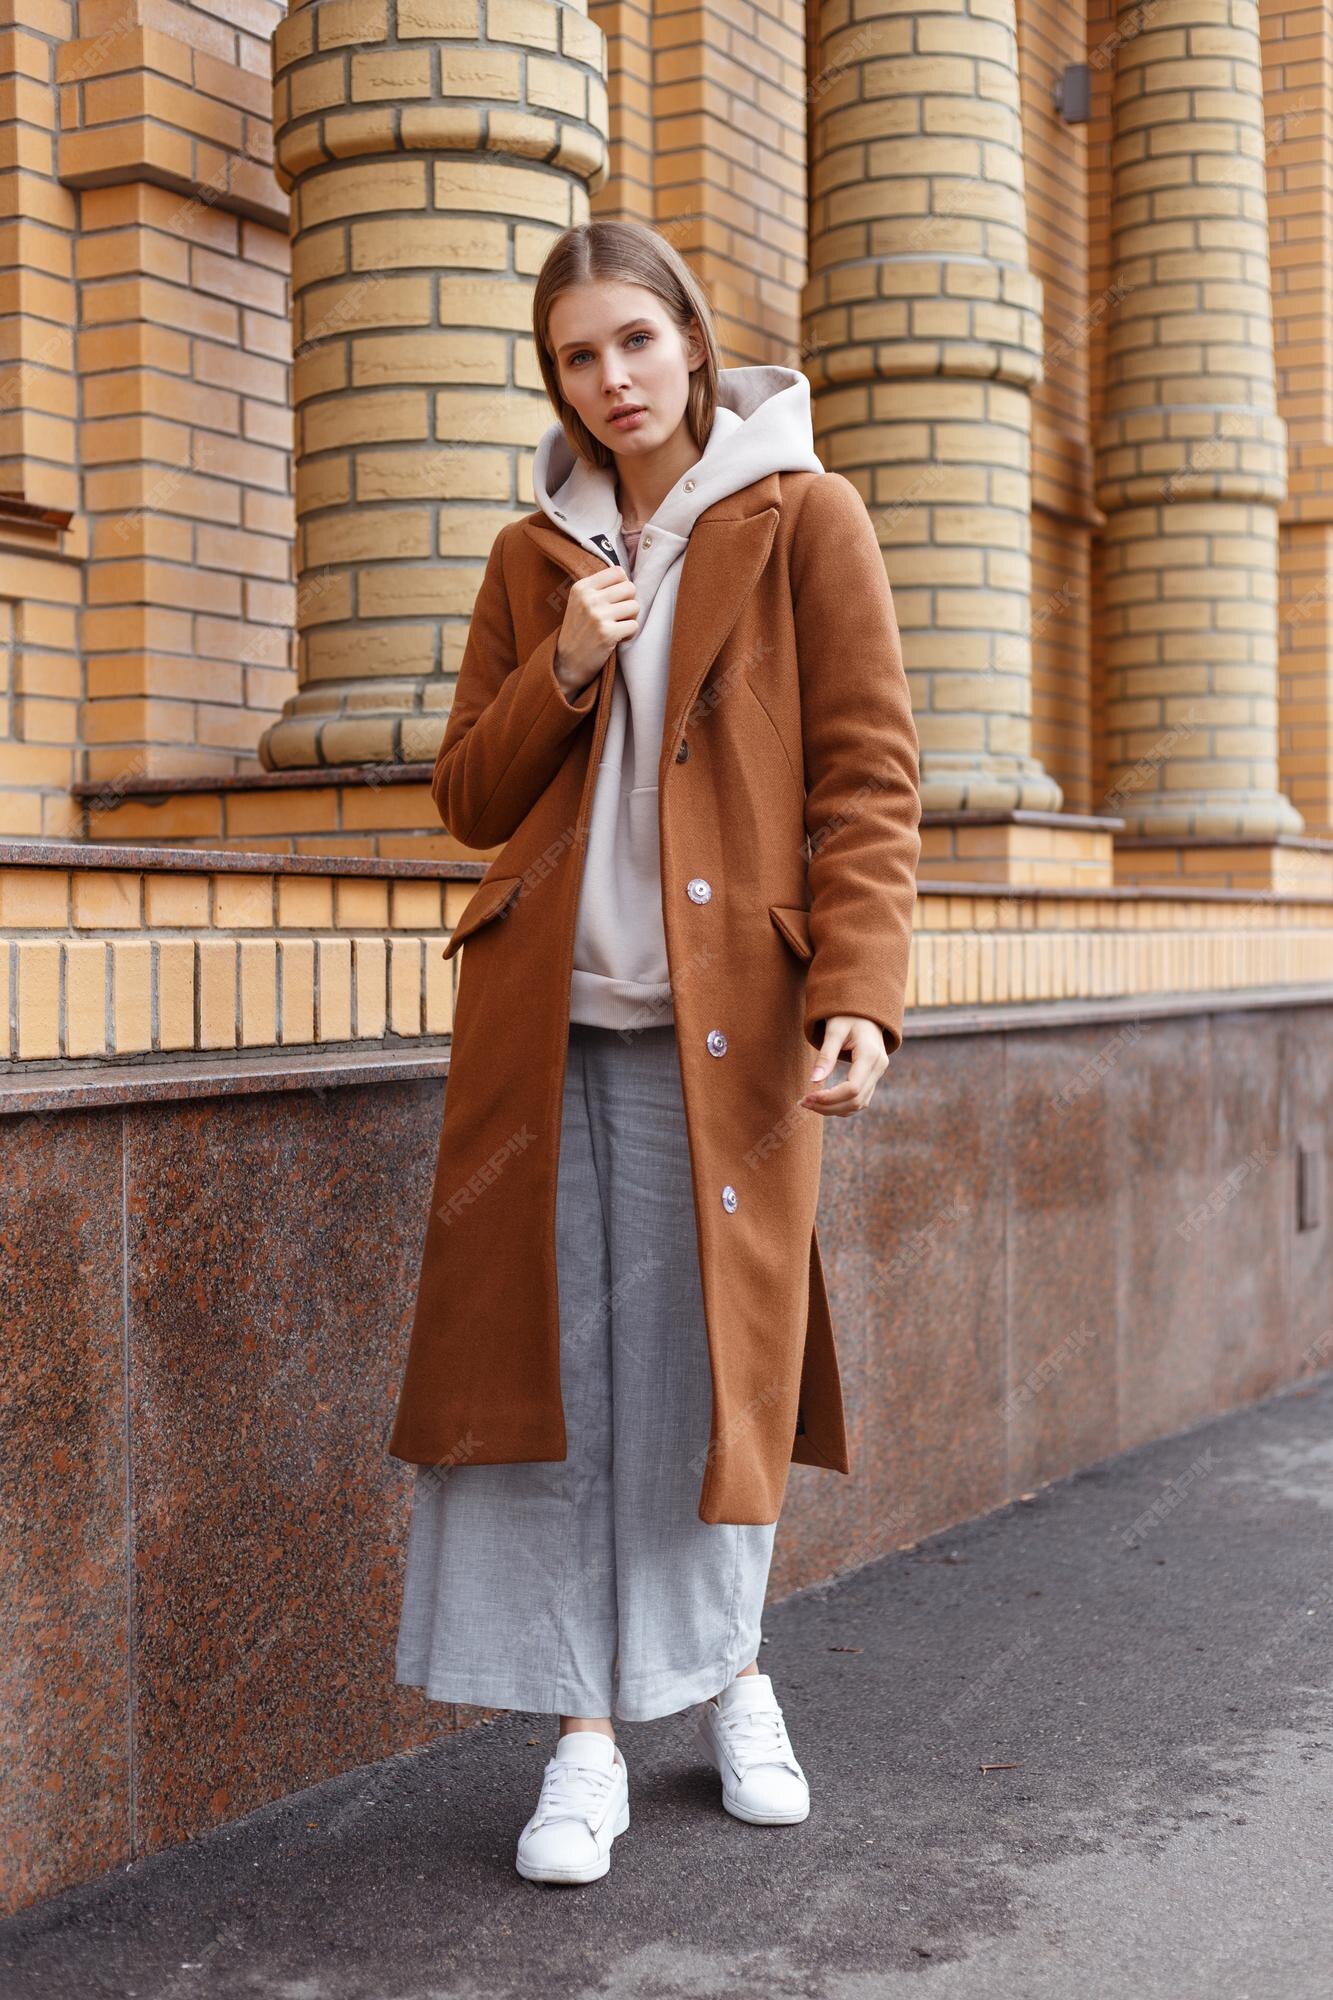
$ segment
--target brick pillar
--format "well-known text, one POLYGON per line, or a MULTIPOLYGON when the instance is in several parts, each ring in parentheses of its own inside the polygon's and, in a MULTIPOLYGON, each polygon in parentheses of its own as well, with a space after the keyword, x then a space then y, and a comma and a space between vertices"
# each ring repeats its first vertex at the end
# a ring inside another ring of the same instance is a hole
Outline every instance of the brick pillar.
POLYGON ((825 7, 811 52, 810 274, 804 298, 804 361, 811 380, 817 453, 859 487, 876 526, 895 600, 921 744, 923 804, 928 809, 1059 809, 1061 790, 1031 752, 1030 392, 1041 371, 1041 289, 1029 266, 1013 0, 977 12, 961 0, 929 0, 908 11, 892 0, 874 0, 854 12, 825 7))
MULTIPOLYGON (((112 788, 144 776, 227 775, 253 765, 256 744, 290 686, 292 502, 289 487, 287 203, 272 174, 268 92, 253 71, 264 52, 273 0, 243 9, 246 27, 220 36, 204 12, 137 0, 79 6, 80 35, 57 54, 59 190, 25 192, 20 203, 43 223, 62 217, 66 189, 77 205, 72 272, 78 324, 76 420, 82 503, 68 555, 87 555, 78 632, 82 675, 62 681, 83 693, 72 746, 84 765, 77 775, 112 788)), ((57 386, 43 369, 31 378, 44 402, 57 386)), ((49 314, 55 289, 49 280, 32 287, 49 314)), ((80 828, 66 801, 45 816, 80 828)), ((34 721, 49 728, 55 716, 49 703, 34 721)), ((51 425, 38 431, 52 449, 51 425)))
POLYGON ((1278 507, 1286 492, 1286 428, 1276 409, 1259 17, 1252 0, 1157 0, 1150 9, 1130 0, 1117 9, 1112 151, 1112 259, 1125 295, 1108 330, 1105 417, 1097 442, 1097 503, 1105 511, 1107 784, 1109 798, 1132 834, 1267 838, 1301 830, 1301 816, 1278 789, 1277 639, 1278 507))
POLYGON ((576 7, 547 0, 488 0, 483 36, 478 8, 452 0, 296 0, 273 40, 276 170, 291 199, 296 454, 299 690, 260 745, 268 769, 433 759, 442 735, 474 598, 495 532, 525 504, 519 476, 551 415, 531 345, 531 285, 554 236, 588 217, 588 197, 606 178, 605 38, 576 7))

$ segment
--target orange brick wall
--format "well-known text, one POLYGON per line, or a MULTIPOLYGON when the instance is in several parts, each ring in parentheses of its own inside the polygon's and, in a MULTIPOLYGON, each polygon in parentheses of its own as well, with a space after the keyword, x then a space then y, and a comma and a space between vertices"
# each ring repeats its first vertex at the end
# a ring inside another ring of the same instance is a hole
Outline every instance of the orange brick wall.
POLYGON ((7 0, 0 44, 0 595, 7 630, 0 712, 0 836, 77 838, 83 820, 66 795, 73 780, 248 768, 261 733, 294 685, 286 203, 273 178, 269 43, 283 0, 222 0, 190 6, 140 0, 7 0))
POLYGON ((78 507, 74 249, 78 202, 56 179, 57 107, 54 78, 58 54, 73 25, 72 7, 63 0, 9 0, 0 39, 0 628, 0 838, 67 837, 73 829, 66 790, 80 770, 78 742, 81 684, 78 651, 78 619, 85 538, 78 507))
POLYGON ((654 223, 654 178, 653 61, 652 10, 643 0, 606 0, 590 7, 590 17, 606 39, 610 122, 609 139, 610 164, 607 179, 590 202, 593 214, 654 223))
POLYGON ((1085 812, 1092 808, 1089 648, 1090 545, 1095 517, 1091 499, 1090 344, 1094 313, 1089 309, 1087 212, 1085 200, 1087 127, 1066 124, 1052 109, 1051 86, 1069 63, 1084 60, 1084 8, 1070 0, 1019 0, 1018 33, 1030 265, 1043 287, 1043 377, 1033 392, 1032 475, 1032 701, 1034 753, 1062 789, 1066 811, 1085 812))
POLYGON ((256 222, 145 182, 83 192, 79 248, 84 494, 91 540, 84 625, 86 776, 110 780, 138 747, 147 772, 234 771, 253 761, 259 736, 291 688, 291 545, 293 530, 286 237, 256 222))
POLYGON ((62 54, 60 64, 61 178, 80 190, 76 261, 83 412, 79 443, 90 545, 83 626, 85 776, 112 783, 127 766, 150 773, 233 772, 254 763, 258 739, 292 687, 290 328, 286 202, 273 179, 269 45, 282 0, 203 0, 192 6, 81 0, 77 39, 62 54))
POLYGON ((594 1, 589 14, 608 38, 612 113, 612 173, 590 202, 593 215, 623 214, 648 222, 668 237, 703 280, 713 304, 725 366, 772 361, 795 363, 799 354, 801 293, 805 278, 805 168, 807 139, 804 6, 793 0, 768 0, 768 4, 600 5, 594 1))
POLYGON ((0 357, 6 370, 0 402, 0 492, 50 525, 64 525, 76 505, 75 452, 76 397, 72 329, 73 303, 71 240, 76 221, 76 205, 55 180, 56 106, 51 86, 58 52, 72 19, 67 0, 8 0, 3 16, 8 28, 0 34, 0 181, 4 186, 0 217, 0 357))
MULTIPOLYGON (((1288 426, 1289 496, 1281 512, 1280 771, 1282 788, 1302 813, 1307 834, 1333 834, 1333 554, 1328 535, 1333 516, 1333 236, 1333 0, 1287 6, 1265 2, 1259 17, 1263 47, 1269 231, 1279 412, 1288 426)), ((1114 49, 1112 0, 1087 0, 1087 49, 1093 77, 1093 118, 1087 134, 1088 299, 1105 299, 1112 280, 1108 223, 1110 200, 1110 97, 1114 49)), ((1094 544, 1090 656, 1093 792, 1103 790, 1105 737, 1099 641, 1101 564, 1094 544)), ((1102 331, 1091 329, 1091 434, 1101 418, 1102 331)))
MULTIPOLYGON (((1110 219, 1111 201, 1111 95, 1114 72, 1114 0, 1087 0, 1085 55, 1091 74, 1090 120, 1085 132, 1087 231, 1086 261, 1088 301, 1109 301, 1109 310, 1092 316, 1089 341, 1089 437, 1094 442, 1104 413, 1103 385, 1106 359, 1106 330, 1114 314, 1115 273, 1111 261, 1110 219)), ((1105 686, 1105 658, 1099 636, 1106 630, 1103 546, 1095 537, 1090 552, 1089 596, 1090 614, 1088 657, 1091 798, 1094 811, 1105 797, 1107 782, 1105 686)))
MULTIPOLYGON (((73 778, 241 770, 294 684, 286 202, 271 175, 270 40, 284 0, 8 0, 0 50, 0 603, 0 835, 78 832, 64 791, 73 778)), ((710 287, 728 364, 799 357, 809 113, 824 82, 805 73, 805 43, 819 0, 647 6, 646 0, 594 0, 590 16, 608 38, 612 168, 591 209, 646 218, 672 237, 710 287)), ((1045 377, 1033 395, 1033 747, 1075 810, 1096 807, 1104 787, 1098 552, 1090 484, 1105 323, 1114 310, 1108 238, 1111 0, 1020 0, 1019 27, 1031 263, 1045 289, 1045 377), (1050 85, 1068 61, 1092 62, 1093 123, 1069 128, 1051 110, 1050 85)), ((1291 434, 1291 496, 1283 512, 1282 781, 1314 832, 1333 832, 1333 547, 1333 254, 1333 0, 1263 8, 1272 254, 1280 405, 1291 434)))
POLYGON ((1333 614, 1329 603, 1333 574, 1333 178, 1333 10, 1325 0, 1316 5, 1265 5, 1261 15, 1275 345, 1279 408, 1288 426, 1289 495, 1280 517, 1280 766, 1282 787, 1303 815, 1307 833, 1333 834, 1333 614))

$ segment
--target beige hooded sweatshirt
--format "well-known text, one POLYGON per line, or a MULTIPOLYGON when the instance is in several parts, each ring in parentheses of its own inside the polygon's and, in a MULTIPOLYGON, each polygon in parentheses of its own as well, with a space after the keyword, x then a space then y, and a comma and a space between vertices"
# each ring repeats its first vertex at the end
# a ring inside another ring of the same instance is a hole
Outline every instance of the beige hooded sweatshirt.
POLYGON ((636 1030, 673 1020, 661 901, 658 766, 662 745, 670 638, 681 568, 693 523, 706 508, 775 471, 825 469, 814 453, 808 379, 797 370, 777 364, 721 369, 713 426, 703 455, 680 476, 641 530, 633 558, 623 533, 614 468, 594 468, 576 457, 557 421, 542 434, 533 463, 535 501, 557 527, 612 566, 618 563, 633 577, 639 609, 639 630, 620 646, 611 709, 595 786, 577 916, 569 1018, 594 1025, 636 1030))

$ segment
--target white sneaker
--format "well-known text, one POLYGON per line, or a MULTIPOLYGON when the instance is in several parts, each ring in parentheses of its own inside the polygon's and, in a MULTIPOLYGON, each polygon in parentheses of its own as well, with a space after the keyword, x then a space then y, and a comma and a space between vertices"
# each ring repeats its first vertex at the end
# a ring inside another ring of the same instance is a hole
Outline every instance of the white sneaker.
POLYGON ((612 1841, 629 1826, 627 1765, 617 1744, 608 1735, 592 1730, 568 1732, 559 1738, 554 1755, 546 1764, 538 1806, 521 1831, 516 1852, 516 1870, 527 1879, 544 1883, 585 1884, 606 1875, 610 1867, 612 1841))
POLYGON ((794 1824, 807 1818, 811 1803, 806 1777, 793 1752, 769 1675, 757 1673, 738 1677, 717 1696, 703 1703, 697 1712, 699 1733, 711 1760, 721 1773, 724 1807, 739 1819, 758 1824, 794 1824))

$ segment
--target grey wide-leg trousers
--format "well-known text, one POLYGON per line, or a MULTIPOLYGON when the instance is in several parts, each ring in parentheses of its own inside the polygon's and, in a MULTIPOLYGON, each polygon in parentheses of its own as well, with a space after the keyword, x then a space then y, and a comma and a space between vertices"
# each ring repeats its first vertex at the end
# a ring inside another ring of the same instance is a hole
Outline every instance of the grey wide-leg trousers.
POLYGON ((571 1715, 646 1720, 676 1712, 719 1691, 757 1655, 776 1525, 704 1524, 696 1513, 710 1431, 712 1394, 675 1026, 671 1023, 634 1032, 570 1023, 555 1219, 563 1386, 568 1448, 565 1461, 417 1468, 394 1678, 434 1700, 571 1715))

